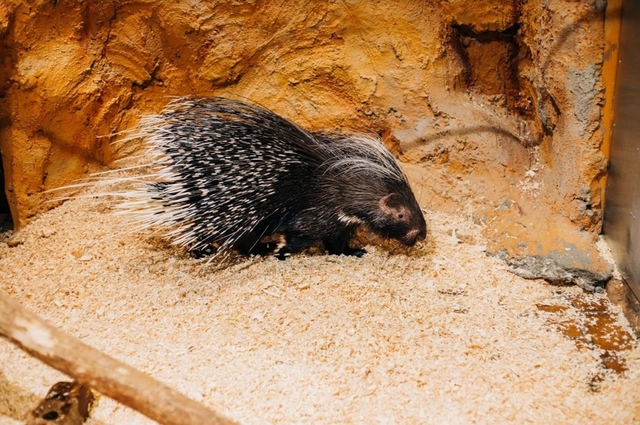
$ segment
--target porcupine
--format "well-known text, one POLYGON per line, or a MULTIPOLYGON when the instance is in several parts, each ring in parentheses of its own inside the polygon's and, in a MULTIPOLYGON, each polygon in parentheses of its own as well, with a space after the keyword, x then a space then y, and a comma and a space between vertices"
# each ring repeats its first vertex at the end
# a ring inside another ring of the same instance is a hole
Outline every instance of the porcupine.
POLYGON ((266 254, 275 250, 278 258, 283 259, 321 241, 329 253, 361 256, 365 251, 348 245, 354 229, 362 223, 379 236, 395 239, 410 247, 427 236, 425 220, 406 178, 395 159, 380 141, 369 137, 307 132, 288 120, 262 107, 220 97, 208 98, 180 98, 170 103, 162 113, 142 118, 135 136, 146 139, 157 178, 132 193, 122 206, 148 225, 166 228, 166 235, 173 243, 187 248, 196 255, 233 248, 245 254, 266 254), (272 235, 284 235, 285 245, 275 249, 272 235))

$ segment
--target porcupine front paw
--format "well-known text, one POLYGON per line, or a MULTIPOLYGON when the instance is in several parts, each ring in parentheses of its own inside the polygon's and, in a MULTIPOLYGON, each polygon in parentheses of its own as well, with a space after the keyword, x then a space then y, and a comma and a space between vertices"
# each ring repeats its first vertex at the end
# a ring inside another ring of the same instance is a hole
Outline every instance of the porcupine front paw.
POLYGON ((363 248, 358 249, 346 248, 342 253, 343 255, 348 256, 354 256, 360 258, 365 254, 368 252, 363 248))
POLYGON ((363 256, 367 251, 362 248, 352 248, 348 245, 352 235, 353 228, 349 227, 344 230, 324 239, 323 243, 326 249, 330 254, 335 255, 355 256, 359 258, 363 256))

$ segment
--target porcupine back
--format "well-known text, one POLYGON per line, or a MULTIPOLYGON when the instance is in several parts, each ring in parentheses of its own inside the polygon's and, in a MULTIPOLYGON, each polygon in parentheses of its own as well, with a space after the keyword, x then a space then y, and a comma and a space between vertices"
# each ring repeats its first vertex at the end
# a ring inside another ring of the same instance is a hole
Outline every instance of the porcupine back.
MULTIPOLYGON (((277 233, 285 233, 289 252, 296 252, 315 242, 324 241, 332 253, 348 253, 348 239, 354 226, 363 222, 376 231, 375 222, 382 198, 395 192, 417 220, 424 228, 424 220, 404 175, 393 157, 380 142, 369 138, 309 133, 267 109, 223 98, 190 99, 174 100, 161 114, 142 118, 137 135, 146 139, 157 178, 127 195, 130 199, 121 206, 146 226, 156 226, 166 229, 166 236, 171 242, 197 252, 206 250, 213 244, 222 249, 233 247, 250 254, 259 245, 262 237, 277 233)), ((424 230, 414 231, 404 242, 410 245, 424 237, 424 230)), ((405 234, 386 234, 378 229, 382 235, 402 240, 405 234)))

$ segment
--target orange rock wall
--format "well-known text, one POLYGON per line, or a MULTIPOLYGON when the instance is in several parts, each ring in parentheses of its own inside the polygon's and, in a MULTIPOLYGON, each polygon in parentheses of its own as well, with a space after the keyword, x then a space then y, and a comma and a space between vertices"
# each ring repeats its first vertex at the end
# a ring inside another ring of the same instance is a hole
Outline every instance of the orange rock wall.
POLYGON ((602 141, 600 119, 603 94, 600 72, 603 57, 605 1, 558 2, 553 0, 411 1, 282 2, 268 1, 184 2, 128 1, 7 1, 0 5, 0 145, 6 182, 6 195, 17 227, 48 206, 43 191, 67 184, 97 167, 132 151, 127 145, 118 152, 111 144, 117 132, 132 127, 141 114, 159 111, 171 96, 230 96, 258 102, 310 129, 363 131, 381 134, 387 145, 405 161, 420 201, 426 208, 463 211, 483 222, 492 241, 489 251, 519 258, 542 256, 574 246, 580 254, 566 264, 589 269, 606 270, 589 246, 601 227, 602 196, 598 182, 607 167, 599 148, 602 141))

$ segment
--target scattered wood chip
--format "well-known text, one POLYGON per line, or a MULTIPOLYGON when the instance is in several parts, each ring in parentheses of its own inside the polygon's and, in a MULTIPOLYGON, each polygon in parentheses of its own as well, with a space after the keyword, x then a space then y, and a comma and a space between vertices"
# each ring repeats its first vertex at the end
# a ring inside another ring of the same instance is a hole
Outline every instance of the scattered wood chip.
POLYGON ((27 425, 43 425, 47 424, 66 425, 77 425, 82 424, 88 419, 96 399, 88 386, 75 382, 59 382, 53 385, 43 400, 32 413, 27 422, 27 425))

